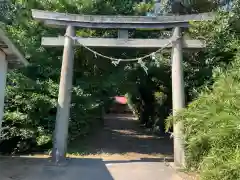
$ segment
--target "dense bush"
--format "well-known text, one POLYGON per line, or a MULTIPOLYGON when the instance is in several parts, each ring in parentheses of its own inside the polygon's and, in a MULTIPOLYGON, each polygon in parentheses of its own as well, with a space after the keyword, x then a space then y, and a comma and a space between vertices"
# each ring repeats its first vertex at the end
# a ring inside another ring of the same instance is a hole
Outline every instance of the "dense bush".
MULTIPOLYGON (((16 152, 29 150, 26 146, 21 144, 26 142, 35 141, 31 146, 48 144, 52 138, 55 123, 59 80, 60 74, 62 50, 57 48, 51 49, 46 49, 41 46, 41 36, 56 36, 61 33, 64 36, 64 31, 60 29, 50 29, 31 19, 31 9, 39 9, 75 12, 84 12, 99 13, 99 9, 102 13, 110 11, 115 13, 111 6, 104 7, 96 2, 80 1, 73 6, 68 2, 50 1, 24 1, 12 0, 8 5, 8 9, 4 9, 3 14, 5 18, 1 26, 15 42, 15 43, 26 55, 27 60, 32 64, 29 67, 18 70, 11 71, 8 75, 5 108, 5 113, 3 126, 8 128, 4 132, 5 135, 0 148, 3 151, 10 153, 14 150, 16 152)), ((94 56, 80 48, 76 48, 75 63, 73 85, 70 122, 69 131, 69 140, 72 140, 79 136, 84 136, 93 130, 93 126, 101 123, 101 119, 103 108, 108 108, 109 104, 108 102, 110 97, 117 93, 118 88, 115 88, 121 83, 115 80, 121 80, 120 76, 122 71, 121 69, 115 71, 114 77, 109 69, 114 67, 110 62, 100 59, 97 63, 94 56)), ((95 31, 80 30, 76 33, 83 35, 89 33, 94 35, 95 31)), ((27 145, 27 147, 34 149, 36 147, 31 147, 27 145)), ((134 6, 132 4, 129 8, 134 6)))
MULTIPOLYGON (((240 179, 240 148, 240 135, 239 131, 240 123, 239 119, 240 105, 239 95, 240 91, 240 72, 239 68, 240 62, 240 39, 239 32, 240 29, 238 25, 240 18, 239 13, 240 1, 236 1, 231 11, 227 13, 220 13, 219 17, 212 23, 198 26, 197 31, 199 27, 202 32, 206 32, 205 36, 209 45, 208 49, 203 57, 207 60, 211 60, 212 67, 214 67, 212 79, 210 84, 203 87, 197 99, 188 105, 188 107, 178 114, 175 119, 177 121, 182 121, 184 125, 184 129, 186 150, 187 162, 188 168, 191 168, 199 170, 202 180, 233 180, 240 179)), ((172 121, 172 117, 168 117, 168 124, 172 121)))
POLYGON ((232 180, 236 179, 240 179, 240 170, 239 172, 240 164, 240 148, 239 150, 240 142, 240 135, 239 131, 240 123, 239 118, 240 106, 240 102, 238 97, 240 92, 240 75, 239 64, 240 66, 239 52, 236 58, 232 65, 228 70, 217 78, 212 88, 214 90, 205 90, 199 97, 199 98, 190 104, 187 109, 182 112, 177 116, 177 120, 184 122, 184 129, 186 144, 187 161, 188 167, 199 169, 202 179, 206 180, 211 179, 217 180, 224 179, 232 180))
MULTIPOLYGON (((68 1, 60 1, 56 0, 50 1, 45 0, 41 1, 37 0, 27 1, 11 0, 6 8, 1 11, 3 23, 1 26, 11 36, 15 43, 24 53, 31 64, 29 67, 10 72, 8 75, 6 103, 4 121, 3 126, 7 127, 5 140, 13 143, 13 146, 26 140, 33 139, 35 144, 42 145, 51 141, 55 122, 58 88, 61 64, 62 49, 54 48, 48 48, 46 49, 41 46, 41 37, 46 36, 56 36, 64 34, 64 30, 48 28, 42 24, 35 21, 31 18, 31 9, 41 9, 53 11, 74 13, 97 14, 144 14, 151 7, 151 3, 146 4, 131 0, 111 1, 103 0, 99 1, 77 0, 73 4, 68 1)), ((106 60, 99 57, 96 60, 95 56, 81 48, 76 48, 75 53, 75 63, 73 85, 70 124, 69 130, 70 134, 69 139, 71 140, 79 136, 84 136, 92 130, 95 125, 99 122, 103 106, 106 110, 109 105, 109 98, 117 94, 123 94, 127 92, 134 94, 135 98, 139 98, 138 88, 137 84, 145 84, 146 75, 139 65, 131 63, 123 63, 116 67, 106 60)), ((149 53, 149 51, 125 50, 120 51, 97 49, 99 51, 110 56, 121 57, 134 57, 149 53)), ((76 31, 78 36, 95 36, 112 37, 116 35, 116 31, 96 30, 81 29, 76 31)), ((133 37, 142 37, 146 38, 156 36, 160 36, 162 32, 150 32, 139 31, 129 33, 133 37)), ((155 77, 155 82, 159 87, 160 82, 155 77)), ((147 64, 154 69, 154 63, 147 64)), ((157 69, 154 74, 158 74, 157 69)))

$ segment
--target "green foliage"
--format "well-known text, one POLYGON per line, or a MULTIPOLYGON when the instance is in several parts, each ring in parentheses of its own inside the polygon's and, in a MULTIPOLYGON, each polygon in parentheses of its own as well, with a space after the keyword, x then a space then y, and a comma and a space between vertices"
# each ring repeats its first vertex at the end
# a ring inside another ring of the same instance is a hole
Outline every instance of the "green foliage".
MULTIPOLYGON (((4 8, 3 29, 11 36, 15 43, 25 54, 27 59, 31 64, 29 67, 10 72, 8 76, 7 94, 6 101, 4 122, 4 126, 9 127, 6 131, 7 135, 5 138, 9 139, 15 136, 21 136, 22 139, 35 138, 39 146, 51 140, 54 128, 56 112, 59 80, 61 64, 62 49, 50 48, 46 49, 41 46, 41 37, 46 36, 56 36, 64 34, 64 30, 47 28, 42 24, 31 19, 31 9, 41 9, 62 12, 66 12, 82 14, 143 14, 151 8, 151 4, 139 5, 140 1, 126 0, 109 1, 107 0, 91 1, 87 0, 54 0, 50 1, 46 0, 41 1, 37 0, 30 1, 24 0, 11 0, 7 5, 8 9, 4 8)), ((127 63, 114 67, 111 63, 104 59, 98 58, 81 48, 75 49, 75 63, 73 85, 70 124, 69 129, 70 135, 69 140, 72 140, 79 136, 84 136, 88 134, 97 123, 101 122, 101 115, 103 107, 108 110, 109 102, 109 98, 117 94, 122 94, 127 92, 134 94, 134 98, 138 98, 138 89, 137 84, 146 78, 145 72, 138 65, 127 63)), ((118 51, 98 49, 97 50, 111 56, 120 57, 135 57, 150 52, 128 50, 118 51)), ((90 30, 87 29, 83 30, 77 30, 77 35, 86 36, 112 37, 116 35, 116 31, 90 30)), ((161 32, 141 32, 137 31, 131 33, 131 36, 146 37, 159 36, 161 32)), ((148 63, 150 70, 154 69, 154 63, 148 63)), ((157 84, 161 81, 155 80, 157 84)), ((157 74, 156 69, 154 73, 157 74)))
MULTIPOLYGON (((180 0, 181 4, 184 6, 180 7, 184 9, 183 10, 182 12, 186 14, 198 13, 209 12, 215 11, 220 8, 224 10, 228 10, 231 9, 232 2, 235 2, 232 0, 213 0, 215 1, 207 0, 180 0)), ((163 0, 161 1, 162 7, 162 11, 166 14, 171 13, 172 11, 172 3, 175 1, 171 0, 163 0)))
MULTIPOLYGON (((202 179, 228 179, 232 180, 239 179, 239 124, 238 120, 239 114, 239 68, 240 60, 237 55, 239 51, 239 4, 237 0, 230 13, 221 13, 214 23, 198 23, 191 30, 183 32, 192 38, 205 39, 209 45, 207 49, 201 52, 184 54, 184 69, 188 103, 194 98, 199 97, 177 116, 176 120, 184 121, 185 129, 188 166, 200 170, 202 179)), ((51 142, 55 121, 62 51, 56 48, 48 49, 41 47, 40 41, 42 36, 56 36, 64 34, 64 30, 48 28, 31 19, 31 8, 82 14, 110 14, 143 15, 152 8, 152 2, 144 4, 139 1, 129 0, 100 0, 96 1, 82 0, 30 0, 12 0, 2 12, 3 26, 18 46, 26 55, 31 64, 29 67, 10 72, 8 76, 7 94, 4 121, 5 130, 7 134, 4 138, 9 139, 18 135, 23 139, 34 138, 39 146, 51 142)), ((81 48, 76 48, 75 53, 75 62, 69 132, 70 132, 69 140, 73 140, 79 136, 83 137, 93 130, 97 123, 101 122, 101 115, 103 108, 108 109, 110 102, 109 98, 115 95, 128 93, 131 107, 138 115, 148 121, 151 117, 151 124, 161 126, 165 117, 171 112, 171 72, 169 55, 161 54, 155 59, 148 59, 146 63, 148 70, 148 76, 138 64, 123 63, 116 67, 109 62, 93 55, 81 48), (144 108, 149 107, 146 114, 143 113, 142 104, 145 104, 144 108), (140 93, 140 87, 146 88, 140 93)), ((96 49, 99 51, 110 56, 119 57, 136 57, 150 52, 146 50, 128 50, 96 49)), ((170 32, 158 31, 145 32, 147 31, 130 31, 130 36, 139 38, 168 37, 170 32)), ((112 37, 116 36, 116 31, 96 30, 77 30, 77 35, 85 36, 112 37)), ((216 4, 209 1, 210 5, 205 6, 191 6, 194 11, 202 12, 216 9, 216 4)), ((201 1, 196 1, 197 5, 201 1)))
POLYGON ((205 90, 205 92, 201 94, 199 98, 190 104, 187 109, 183 111, 177 116, 176 120, 184 122, 184 130, 186 142, 187 160, 189 167, 199 169, 203 179, 240 179, 239 168, 239 152, 240 140, 239 129, 240 125, 238 117, 239 117, 239 101, 238 99, 240 86, 239 67, 237 64, 239 64, 240 59, 236 58, 236 63, 234 62, 232 67, 227 70, 227 72, 218 77, 212 88, 212 91, 205 90))
MULTIPOLYGON (((240 21, 239 10, 240 2, 236 1, 231 12, 227 13, 220 13, 216 20, 212 23, 208 24, 201 24, 191 31, 197 34, 201 31, 209 44, 208 50, 204 54, 203 58, 207 61, 207 65, 214 68, 211 82, 213 82, 212 85, 207 85, 201 88, 198 98, 189 104, 187 108, 180 112, 174 119, 176 121, 182 121, 184 125, 185 143, 188 168, 191 168, 199 170, 202 180, 206 180, 210 179, 215 180, 223 180, 221 179, 231 180, 240 179, 239 167, 240 139, 239 129, 240 125, 239 117, 240 107, 239 95, 240 85, 239 67, 240 63, 240 47, 239 28, 235 25, 240 21)), ((173 121, 173 117, 169 117, 167 123, 169 128, 169 123, 173 121)))
MULTIPOLYGON (((31 19, 31 9, 43 9, 63 12, 95 14, 105 14, 132 13, 133 1, 118 1, 114 2, 106 1, 91 1, 75 0, 74 2, 66 1, 49 0, 40 1, 36 0, 32 1, 24 1, 12 0, 8 5, 11 10, 5 9, 5 11, 2 28, 11 36, 15 43, 26 55, 27 60, 32 64, 29 67, 8 73, 8 80, 5 111, 4 121, 3 125, 7 127, 5 139, 10 139, 15 136, 21 136, 22 139, 35 138, 40 146, 41 145, 51 141, 55 123, 58 91, 58 86, 60 74, 62 50, 56 48, 52 49, 46 49, 41 46, 41 37, 46 36, 56 36, 60 34, 64 35, 64 30, 54 29, 50 29, 31 19), (126 5, 122 7, 122 2, 126 5)), ((122 72, 121 68, 117 68, 114 75, 108 69, 114 66, 105 60, 100 59, 96 61, 94 56, 79 48, 76 50, 72 97, 71 112, 69 131, 70 133, 69 140, 72 140, 79 136, 84 136, 91 131, 92 126, 99 124, 102 115, 103 105, 108 108, 109 96, 113 96, 118 90, 117 86, 122 83, 121 76, 122 72)), ((85 34, 88 36, 95 36, 102 33, 100 32, 80 30, 77 34, 85 34)))

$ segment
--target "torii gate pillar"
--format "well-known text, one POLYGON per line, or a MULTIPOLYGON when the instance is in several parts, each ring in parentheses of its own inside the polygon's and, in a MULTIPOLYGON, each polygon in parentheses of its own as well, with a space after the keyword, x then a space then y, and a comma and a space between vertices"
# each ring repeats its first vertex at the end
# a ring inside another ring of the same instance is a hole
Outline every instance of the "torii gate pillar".
POLYGON ((7 70, 8 64, 6 59, 6 55, 0 48, 0 140, 1 138, 2 125, 4 113, 4 104, 5 94, 6 82, 7 70))
MULTIPOLYGON (((182 49, 182 43, 181 28, 179 27, 175 27, 173 31, 173 38, 178 40, 175 41, 177 42, 174 42, 172 50, 172 94, 173 114, 173 119, 174 117, 178 111, 185 107, 185 99, 184 86, 183 69, 182 65, 183 60, 182 49)), ((183 127, 181 122, 176 122, 174 121, 173 131, 174 141, 174 165, 177 167, 184 167, 185 165, 184 141, 183 137, 182 130, 183 127)))
POLYGON ((60 84, 59 86, 58 103, 56 121, 54 137, 54 146, 52 154, 53 161, 57 163, 62 160, 64 160, 66 156, 67 144, 68 135, 69 119, 70 106, 71 102, 72 84, 73 73, 74 59, 74 41, 69 37, 71 37, 75 36, 75 32, 74 27, 70 26, 68 26, 66 30, 66 35, 65 39, 63 55, 61 71, 60 84))

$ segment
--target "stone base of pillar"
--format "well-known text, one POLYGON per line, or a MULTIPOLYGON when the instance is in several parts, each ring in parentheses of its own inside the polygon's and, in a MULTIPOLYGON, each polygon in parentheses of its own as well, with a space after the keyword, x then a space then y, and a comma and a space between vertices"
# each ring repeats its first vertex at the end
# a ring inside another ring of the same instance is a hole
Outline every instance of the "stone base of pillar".
POLYGON ((48 160, 47 166, 62 166, 60 167, 68 166, 69 162, 70 164, 71 158, 65 158, 67 157, 62 158, 58 161, 57 162, 54 158, 50 157, 48 160))

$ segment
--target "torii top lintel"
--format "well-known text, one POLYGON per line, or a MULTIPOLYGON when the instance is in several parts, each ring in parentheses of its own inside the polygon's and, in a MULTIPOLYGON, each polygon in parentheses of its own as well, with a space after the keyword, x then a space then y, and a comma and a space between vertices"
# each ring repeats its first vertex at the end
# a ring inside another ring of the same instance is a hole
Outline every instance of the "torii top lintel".
POLYGON ((83 15, 63 13, 54 12, 32 9, 32 15, 34 19, 41 21, 48 25, 60 27, 65 27, 69 25, 76 26, 74 27, 97 28, 120 29, 157 29, 177 27, 188 27, 191 21, 206 21, 214 19, 214 13, 206 13, 186 15, 172 16, 158 16, 154 17, 140 16, 115 16, 109 15, 105 16, 101 15, 83 15))

